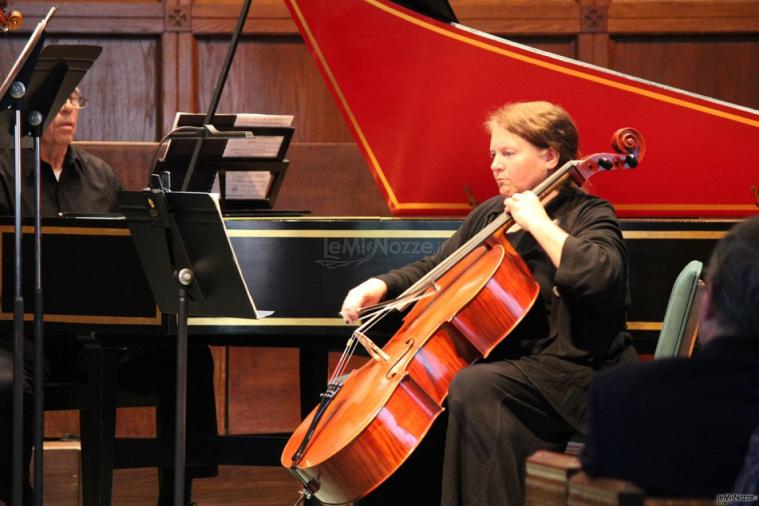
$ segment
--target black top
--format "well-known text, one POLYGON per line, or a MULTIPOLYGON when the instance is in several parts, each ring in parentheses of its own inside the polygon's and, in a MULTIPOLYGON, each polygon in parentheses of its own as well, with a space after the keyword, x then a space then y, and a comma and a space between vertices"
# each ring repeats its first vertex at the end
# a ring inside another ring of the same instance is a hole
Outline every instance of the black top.
MULTIPOLYGON (((563 246, 560 269, 556 269, 548 256, 529 233, 522 231, 508 235, 509 240, 528 265, 540 287, 540 304, 536 303, 524 319, 500 348, 509 347, 508 358, 517 359, 513 363, 522 371, 567 423, 580 432, 585 432, 587 391, 594 370, 624 360, 635 360, 636 356, 626 329, 626 311, 629 301, 627 253, 615 212, 608 202, 573 188, 566 188, 545 210, 570 235, 563 246)), ((443 244, 436 254, 379 277, 388 284, 388 297, 397 296, 503 212, 503 197, 495 196, 472 211, 455 234, 443 244)))
POLYGON ((759 495, 759 424, 752 434, 750 441, 749 448, 746 454, 743 467, 736 481, 733 491, 737 493, 759 495))
POLYGON ((759 337, 750 338, 734 337, 716 337, 691 358, 660 359, 648 363, 616 368, 598 375, 593 381, 589 399, 589 429, 582 464, 588 474, 616 477, 635 482, 649 494, 714 497, 718 494, 732 491, 749 445, 751 431, 759 425, 759 337))
MULTIPOLYGON (((121 187, 111 167, 101 159, 70 145, 64 160, 59 182, 55 177, 51 166, 43 161, 41 167, 42 217, 54 217, 64 213, 114 213, 119 211, 116 193, 121 187)), ((14 197, 13 175, 14 169, 13 150, 0 150, 0 215, 13 215, 14 197)), ((22 216, 32 216, 34 211, 34 163, 32 150, 23 150, 22 155, 22 216)))

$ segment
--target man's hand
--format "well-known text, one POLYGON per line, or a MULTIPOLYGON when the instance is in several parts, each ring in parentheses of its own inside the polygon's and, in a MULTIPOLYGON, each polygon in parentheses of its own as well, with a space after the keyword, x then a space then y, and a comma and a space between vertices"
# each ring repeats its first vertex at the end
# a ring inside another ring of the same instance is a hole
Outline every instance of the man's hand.
POLYGON ((387 286, 385 282, 377 278, 370 278, 349 291, 344 301, 340 312, 346 323, 353 323, 360 319, 360 312, 362 309, 377 303, 382 300, 387 291, 387 286))

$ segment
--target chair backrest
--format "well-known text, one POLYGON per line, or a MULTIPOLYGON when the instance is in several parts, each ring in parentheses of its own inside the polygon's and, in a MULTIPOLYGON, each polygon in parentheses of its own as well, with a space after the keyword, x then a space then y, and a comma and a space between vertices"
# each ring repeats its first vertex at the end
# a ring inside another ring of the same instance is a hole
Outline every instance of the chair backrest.
POLYGON ((661 358, 692 355, 697 333, 697 312, 703 292, 704 285, 700 278, 703 268, 702 262, 694 260, 687 264, 675 280, 666 310, 654 357, 661 358))

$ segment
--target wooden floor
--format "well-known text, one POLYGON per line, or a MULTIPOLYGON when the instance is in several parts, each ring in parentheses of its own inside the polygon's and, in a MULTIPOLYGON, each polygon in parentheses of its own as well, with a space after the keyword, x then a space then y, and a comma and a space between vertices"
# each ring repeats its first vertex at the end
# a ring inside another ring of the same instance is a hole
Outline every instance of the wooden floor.
MULTIPOLYGON (((199 506, 291 506, 298 500, 298 485, 286 469, 277 467, 260 467, 220 466, 218 477, 195 480, 193 490, 193 501, 199 506)), ((112 506, 143 506, 156 504, 158 486, 156 469, 131 469, 114 471, 112 506)), ((45 481, 45 498, 44 502, 46 506, 77 506, 78 502, 77 490, 70 480, 66 483, 58 477, 45 481)))
MULTIPOLYGON (((298 498, 298 484, 286 469, 277 467, 253 467, 221 466, 219 477, 195 480, 193 488, 193 499, 198 506, 234 506, 238 505, 257 506, 292 506, 298 498)), ((155 504, 157 496, 157 472, 153 469, 134 469, 132 470, 117 470, 114 475, 113 506, 141 506, 155 504)))
MULTIPOLYGON (((199 506, 292 506, 299 498, 299 484, 284 467, 235 466, 220 466, 218 477, 194 480, 192 500, 199 506)), ((45 441, 44 506, 79 506, 81 499, 80 475, 81 457, 79 441, 45 441)), ((114 471, 112 506, 148 506, 156 504, 158 492, 157 470, 153 468, 118 470, 114 471)), ((0 506, 5 506, 1 499, 0 506)))

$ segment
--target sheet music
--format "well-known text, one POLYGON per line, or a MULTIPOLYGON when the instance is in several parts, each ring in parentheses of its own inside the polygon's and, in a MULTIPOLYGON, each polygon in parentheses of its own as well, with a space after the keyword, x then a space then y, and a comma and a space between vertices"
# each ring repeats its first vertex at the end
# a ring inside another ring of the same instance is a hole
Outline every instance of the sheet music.
MULTIPOLYGON (((246 131, 253 130, 254 138, 233 138, 225 140, 224 150, 221 154, 221 158, 261 158, 278 159, 281 155, 281 151, 284 145, 289 142, 289 135, 281 131, 292 130, 293 115, 273 115, 253 113, 242 113, 238 114, 216 114, 213 124, 221 130, 246 131), (255 132, 256 128, 264 129, 265 133, 255 132)), ((172 129, 187 125, 199 125, 202 117, 197 113, 191 113, 177 112, 172 129)), ((180 140, 171 139, 167 145, 171 146, 180 140)), ((169 146, 166 152, 173 152, 169 146)))
MULTIPOLYGON (((268 196, 273 178, 272 174, 267 171, 226 171, 226 199, 264 199, 268 196)), ((217 173, 213 186, 212 191, 216 193, 220 192, 219 178, 217 173)))
POLYGON ((251 113, 236 114, 234 126, 239 127, 266 126, 276 126, 291 127, 294 117, 293 115, 274 115, 251 113))
POLYGON ((276 158, 284 140, 284 136, 257 136, 251 139, 229 139, 225 147, 223 155, 224 158, 243 157, 272 158, 276 158))
MULTIPOLYGON (((239 113, 234 115, 235 117, 233 125, 236 128, 243 128, 257 126, 274 126, 291 127, 294 119, 294 115, 277 115, 254 113, 239 113)), ((172 128, 179 127, 179 121, 181 116, 197 115, 199 113, 177 112, 174 121, 172 128)), ((216 116, 223 116, 226 114, 220 113, 216 116)))

